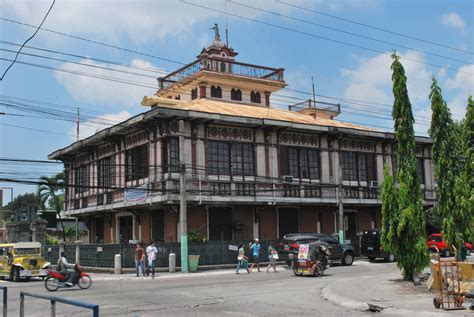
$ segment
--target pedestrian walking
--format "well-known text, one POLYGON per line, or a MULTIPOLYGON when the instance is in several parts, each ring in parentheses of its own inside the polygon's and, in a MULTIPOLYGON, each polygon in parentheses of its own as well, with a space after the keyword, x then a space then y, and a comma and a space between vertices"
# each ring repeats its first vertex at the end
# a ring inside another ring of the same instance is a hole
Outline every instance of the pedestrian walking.
POLYGON ((145 261, 145 254, 143 249, 138 242, 135 249, 135 256, 134 258, 136 266, 136 276, 139 277, 139 269, 141 266, 142 273, 144 277, 145 275, 145 267, 144 269, 145 261))
POLYGON ((250 271, 248 267, 248 261, 247 263, 248 258, 245 256, 245 252, 243 247, 243 243, 240 243, 239 246, 238 252, 238 256, 237 258, 238 262, 236 270, 236 274, 239 274, 239 271, 241 267, 245 267, 246 270, 249 275, 250 271))
POLYGON ((156 248, 155 243, 153 240, 150 245, 146 248, 146 255, 148 259, 148 266, 146 272, 146 276, 150 276, 150 269, 152 270, 151 273, 152 278, 155 278, 156 255, 157 252, 158 254, 158 249, 156 248))
POLYGON ((260 239, 256 238, 253 243, 249 243, 250 247, 251 251, 252 249, 253 258, 253 262, 250 268, 250 273, 254 267, 255 265, 257 268, 259 273, 260 271, 260 260, 259 256, 260 252, 260 247, 259 240, 260 239))
POLYGON ((276 262, 278 259, 278 253, 274 247, 273 246, 269 246, 268 249, 268 254, 269 264, 266 269, 267 274, 272 266, 275 273, 277 272, 276 267, 276 262))

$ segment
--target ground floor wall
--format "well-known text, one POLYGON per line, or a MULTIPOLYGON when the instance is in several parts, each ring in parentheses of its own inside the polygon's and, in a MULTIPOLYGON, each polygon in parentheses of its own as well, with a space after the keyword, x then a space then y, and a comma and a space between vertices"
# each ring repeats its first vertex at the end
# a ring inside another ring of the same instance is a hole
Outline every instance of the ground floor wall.
MULTIPOLYGON (((188 206, 187 218, 188 226, 188 241, 230 240, 247 241, 257 238, 264 240, 275 240, 290 232, 315 232, 329 234, 337 233, 337 206, 262 206, 240 205, 233 206, 213 205, 188 206)), ((134 243, 141 241, 148 243, 152 241, 169 243, 180 241, 179 224, 179 209, 175 207, 165 207, 125 211, 114 214, 91 216, 87 220, 90 230, 90 243, 134 243)), ((359 236, 363 230, 370 228, 379 228, 381 221, 380 207, 360 206, 344 206, 344 229, 347 239, 353 240, 359 236)))

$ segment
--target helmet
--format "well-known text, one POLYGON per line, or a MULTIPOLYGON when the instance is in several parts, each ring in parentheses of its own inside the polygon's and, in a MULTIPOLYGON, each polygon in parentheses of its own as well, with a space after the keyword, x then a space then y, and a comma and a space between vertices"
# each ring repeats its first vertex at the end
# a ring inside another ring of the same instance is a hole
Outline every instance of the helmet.
POLYGON ((62 251, 61 253, 61 257, 67 257, 67 256, 66 252, 62 251))

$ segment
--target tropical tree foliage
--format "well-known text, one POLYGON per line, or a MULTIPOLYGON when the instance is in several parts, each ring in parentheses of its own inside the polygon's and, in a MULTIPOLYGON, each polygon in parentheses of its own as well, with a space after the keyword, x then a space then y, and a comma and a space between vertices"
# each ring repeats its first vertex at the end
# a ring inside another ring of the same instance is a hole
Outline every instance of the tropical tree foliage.
POLYGON ((454 245, 459 249, 462 245, 464 241, 470 241, 473 237, 474 231, 473 227, 474 221, 474 129, 474 101, 469 97, 466 116, 462 125, 460 148, 460 155, 461 159, 460 164, 462 169, 455 178, 453 192, 453 197, 454 201, 452 210, 449 210, 443 224, 443 230, 446 240, 449 245, 454 245))
POLYGON ((382 219, 381 242, 384 250, 389 250, 397 258, 398 247, 397 232, 396 230, 399 218, 398 196, 396 190, 393 177, 386 165, 384 168, 384 180, 382 184, 382 219))
MULTIPOLYGON (((455 196, 454 191, 456 178, 460 172, 459 163, 459 152, 460 146, 458 141, 460 137, 457 125, 453 120, 451 114, 447 105, 443 98, 441 90, 433 76, 429 97, 431 101, 432 119, 429 134, 433 141, 433 148, 434 172, 437 185, 436 190, 436 207, 434 208, 436 221, 435 226, 441 224, 442 219, 446 220, 449 215, 455 208, 455 196)), ((443 230, 446 226, 446 221, 443 221, 443 230)))
POLYGON ((39 179, 40 184, 38 186, 37 194, 40 200, 40 206, 43 210, 50 209, 55 210, 59 218, 61 225, 62 232, 64 233, 64 227, 61 216, 61 211, 63 208, 63 194, 65 186, 66 177, 64 171, 56 175, 51 177, 43 176, 39 179))
POLYGON ((397 264, 403 271, 404 279, 409 280, 414 279, 414 274, 421 271, 429 261, 426 242, 425 223, 422 202, 422 194, 416 166, 416 150, 413 125, 414 119, 406 85, 407 77, 398 56, 393 53, 392 76, 394 100, 392 115, 395 125, 395 136, 397 147, 397 174, 398 192, 393 191, 387 192, 390 186, 386 186, 383 190, 383 204, 388 207, 394 201, 398 202, 398 210, 391 212, 389 220, 384 220, 391 225, 388 236, 395 241, 390 243, 390 251, 397 256, 397 264))

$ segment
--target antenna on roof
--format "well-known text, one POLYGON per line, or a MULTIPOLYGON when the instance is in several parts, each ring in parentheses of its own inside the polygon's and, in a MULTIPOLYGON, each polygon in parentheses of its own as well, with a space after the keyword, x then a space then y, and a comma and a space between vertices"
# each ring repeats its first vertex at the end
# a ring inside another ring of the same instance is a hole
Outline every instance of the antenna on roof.
POLYGON ((226 46, 229 47, 228 38, 228 23, 227 6, 227 0, 223 0, 225 1, 225 9, 226 23, 225 28, 226 42, 226 46))
MULTIPOLYGON (((311 78, 312 82, 312 86, 313 98, 314 108, 315 106, 316 101, 315 98, 315 89, 313 75, 311 78)), ((311 102, 310 105, 311 107, 311 102)))

